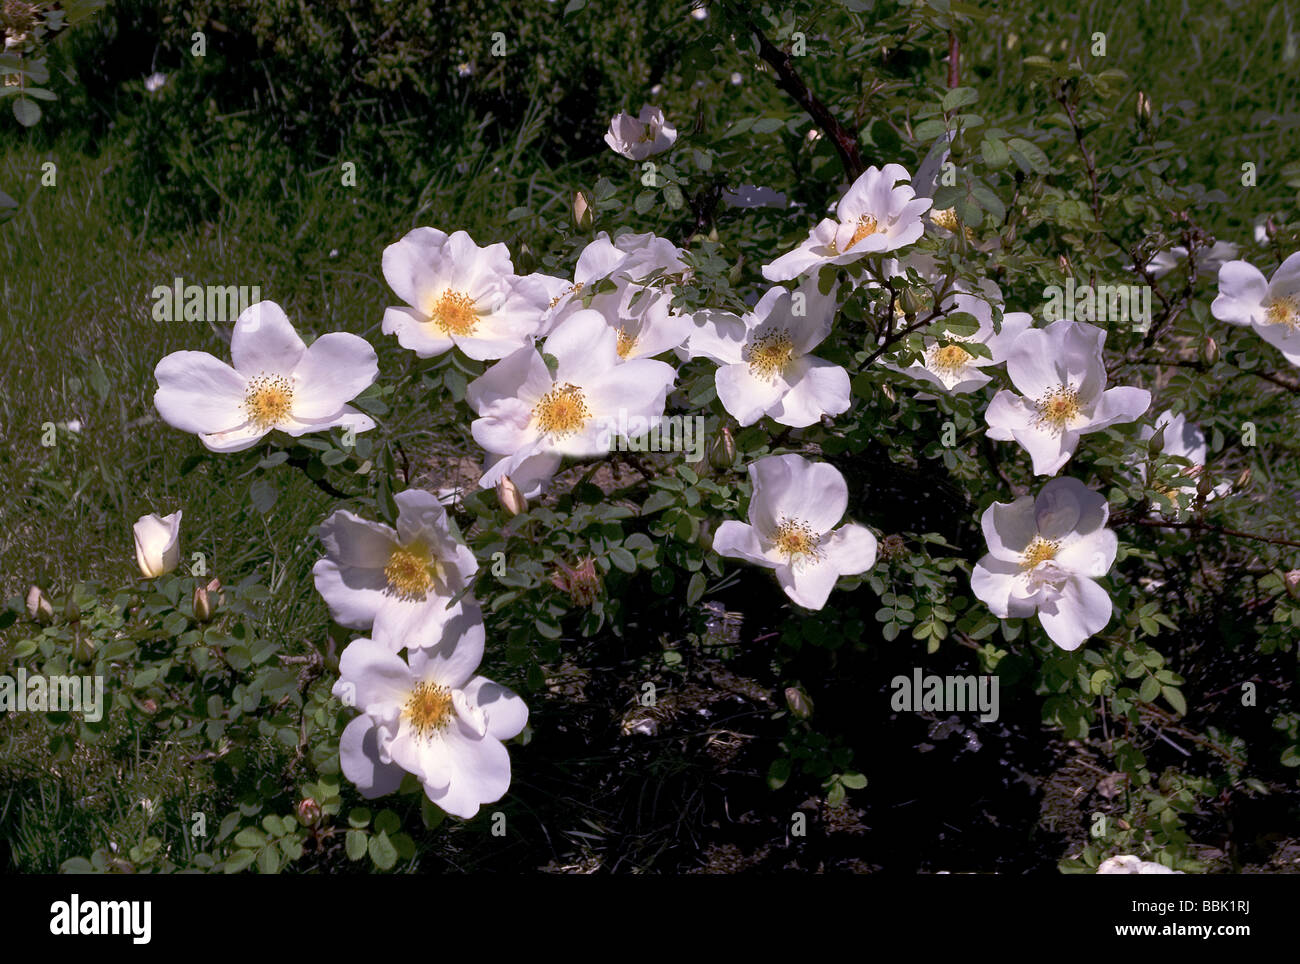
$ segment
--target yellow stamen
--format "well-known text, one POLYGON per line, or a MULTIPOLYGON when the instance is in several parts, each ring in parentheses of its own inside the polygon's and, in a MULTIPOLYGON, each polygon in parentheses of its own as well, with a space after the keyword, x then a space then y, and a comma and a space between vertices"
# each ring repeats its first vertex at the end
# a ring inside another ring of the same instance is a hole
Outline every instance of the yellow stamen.
POLYGON ((431 682, 425 682, 417 685, 412 691, 403 711, 403 716, 410 720, 412 728, 420 739, 426 739, 446 727, 455 714, 451 691, 447 687, 431 682))
POLYGON ((638 339, 636 334, 632 332, 626 327, 621 327, 617 334, 617 345, 616 350, 620 358, 626 359, 631 355, 635 348, 638 339))
POLYGON ((441 575, 441 564, 434 561, 428 547, 417 543, 405 547, 397 547, 393 549, 384 568, 389 590, 400 598, 410 600, 423 600, 441 575))
POLYGON ((952 343, 941 346, 932 346, 927 353, 927 366, 934 372, 955 375, 964 370, 971 362, 974 356, 958 344, 952 343))
POLYGON ((791 565, 820 560, 822 553, 819 547, 820 535, 815 532, 805 523, 796 519, 783 519, 777 528, 774 541, 776 550, 785 556, 791 565))
POLYGON ((579 282, 572 285, 561 295, 554 297, 550 302, 550 308, 554 308, 564 297, 581 292, 586 283, 579 282))
POLYGON ((1066 385, 1051 391, 1036 403, 1039 423, 1044 425, 1054 434, 1060 434, 1080 415, 1080 409, 1077 391, 1066 385))
POLYGON ((579 432, 592 415, 586 404, 584 392, 576 386, 566 383, 554 387, 539 400, 533 410, 533 415, 537 420, 540 430, 556 438, 561 438, 579 432))
POLYGON ((752 374, 757 378, 771 379, 778 375, 783 374, 793 359, 794 347, 787 329, 767 331, 747 344, 742 354, 743 359, 748 362, 752 374))
POLYGON ((467 294, 448 289, 433 305, 428 313, 431 320, 444 334, 464 336, 471 334, 477 326, 478 315, 475 303, 467 294))
POLYGON ((245 409, 249 419, 260 427, 269 429, 285 421, 291 413, 293 394, 293 386, 289 378, 281 375, 270 376, 263 374, 249 381, 245 402, 245 409))
POLYGON ((1282 324, 1294 329, 1300 329, 1300 299, 1295 296, 1287 296, 1268 300, 1266 304, 1266 323, 1271 324, 1282 324))
POLYGON ((859 218, 853 235, 849 243, 848 248, 850 249, 865 238, 875 234, 878 230, 878 221, 873 217, 868 215, 864 215, 859 218))
POLYGON ((956 215, 955 208, 948 208, 946 209, 936 210, 931 213, 931 221, 938 226, 954 232, 957 230, 960 223, 956 215))
POLYGON ((1032 570, 1040 564, 1054 559, 1060 547, 1059 541, 1044 539, 1040 536, 1035 536, 1025 551, 1019 564, 1023 571, 1032 570))

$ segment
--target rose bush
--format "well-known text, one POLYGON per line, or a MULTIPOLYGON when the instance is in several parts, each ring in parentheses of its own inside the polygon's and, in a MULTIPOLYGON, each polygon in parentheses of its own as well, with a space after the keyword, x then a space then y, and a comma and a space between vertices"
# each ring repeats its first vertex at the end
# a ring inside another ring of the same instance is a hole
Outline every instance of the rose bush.
MULTIPOLYGON (((689 29, 695 54, 638 115, 615 114, 590 180, 575 179, 564 208, 500 210, 501 234, 471 237, 460 223, 394 223, 373 264, 399 301, 355 322, 379 338, 325 331, 308 347, 273 301, 249 307, 234 324, 230 364, 188 349, 158 360, 156 407, 180 453, 189 433, 252 480, 248 496, 261 515, 274 514, 282 476, 297 468, 338 503, 302 536, 300 555, 335 623, 293 656, 257 620, 258 572, 222 573, 232 590, 141 566, 154 581, 109 601, 89 587, 53 599, 51 623, 15 651, 55 671, 77 657, 129 688, 133 710, 230 765, 218 773, 245 787, 208 853, 140 849, 135 865, 276 871, 342 839, 346 859, 411 867, 437 846, 442 818, 511 820, 512 769, 544 745, 559 665, 633 652, 626 688, 686 686, 692 662, 747 650, 786 696, 761 755, 770 792, 850 806, 901 774, 876 767, 877 735, 861 722, 888 716, 888 664, 930 665, 998 677, 1006 704, 1041 722, 1041 737, 1086 746, 1108 783, 1086 830, 1061 843, 1061 870, 1123 872, 1143 854, 1165 869, 1204 870, 1217 797, 1283 792, 1300 758, 1293 659, 1299 628, 1294 413, 1300 227, 1276 215, 1262 238, 1243 228, 1279 196, 1238 192, 1235 219, 1216 211, 1227 191, 1185 181, 1124 74, 1085 50, 1024 57, 1023 108, 984 111, 988 72, 963 68, 961 39, 979 33, 982 15, 965 5, 938 3, 886 12, 848 3, 811 37, 798 30, 812 4, 771 18, 719 3, 689 29), (386 418, 451 404, 474 476, 438 492, 417 485, 386 418), (701 93, 732 65, 790 95, 781 109, 734 117, 701 93), (753 623, 741 644, 716 647, 714 619, 733 608, 753 623), (289 786, 255 761, 259 739, 291 754, 289 786), (878 82, 851 87, 838 69, 853 60, 872 61, 878 82), (845 51, 805 63, 793 50, 806 42, 845 51), (378 817, 360 805, 337 817, 356 796, 386 801, 378 817), (1216 259, 1226 229, 1242 259, 1216 259), (1230 671, 1215 669, 1221 652, 1245 650, 1230 671), (1056 294, 1069 289, 1072 311, 1058 317, 1056 294), (913 70, 895 63, 904 54, 931 59, 913 70), (1215 715, 1231 699, 1247 713, 1215 715)), ((99 848, 73 867, 105 869, 121 858, 99 848)))

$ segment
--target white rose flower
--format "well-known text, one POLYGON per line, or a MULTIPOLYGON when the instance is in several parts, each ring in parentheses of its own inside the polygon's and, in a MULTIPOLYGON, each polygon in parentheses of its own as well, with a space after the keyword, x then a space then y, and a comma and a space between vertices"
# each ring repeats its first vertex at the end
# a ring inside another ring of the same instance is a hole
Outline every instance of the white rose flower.
POLYGON ((1147 390, 1124 386, 1108 389, 1103 357, 1104 331, 1096 326, 1061 318, 1042 329, 1028 329, 1017 337, 1007 357, 1007 371, 1018 393, 1005 390, 998 393, 985 411, 989 438, 1018 442, 1031 456, 1035 475, 1054 475, 1072 456, 1082 435, 1136 419, 1149 408, 1151 397, 1147 390))
POLYGON ((575 313, 584 310, 582 292, 590 285, 603 280, 613 281, 615 287, 590 296, 588 309, 598 311, 616 332, 619 357, 623 359, 653 357, 680 345, 693 330, 692 318, 671 310, 672 287, 662 282, 653 285, 638 283, 655 277, 680 276, 688 271, 681 249, 666 240, 653 235, 622 235, 613 240, 603 231, 579 256, 572 285, 555 278, 561 288, 552 299, 550 312, 542 332, 548 333, 575 313))
POLYGON ((738 558, 776 571, 778 583, 793 602, 814 611, 822 608, 840 576, 864 573, 876 563, 877 539, 866 527, 851 523, 836 528, 848 505, 848 487, 841 473, 828 463, 814 463, 794 454, 761 458, 748 466, 752 489, 748 512, 749 524, 731 520, 722 523, 713 537, 713 549, 721 555, 738 558))
POLYGON ((598 311, 582 310, 569 317, 548 336, 542 349, 558 362, 553 376, 539 350, 530 346, 516 351, 496 364, 467 386, 466 401, 481 417, 470 425, 475 441, 490 454, 480 486, 493 488, 502 474, 508 474, 526 498, 535 498, 544 482, 556 473, 564 456, 586 458, 608 454, 613 437, 624 435, 631 422, 663 414, 667 393, 677 374, 673 368, 662 362, 641 358, 623 361, 618 354, 618 336, 598 311))
POLYGON ((1144 861, 1133 855, 1117 855, 1102 862, 1097 869, 1096 874, 1181 874, 1184 872, 1174 870, 1156 862, 1144 861))
POLYGON ((140 517, 133 526, 136 561, 144 578, 156 578, 176 569, 180 560, 179 541, 179 532, 182 516, 182 509, 164 517, 150 514, 140 517))
POLYGON ((609 129, 604 138, 608 146, 617 153, 637 162, 672 148, 678 136, 676 128, 666 121, 662 109, 649 105, 643 105, 637 118, 623 111, 612 118, 609 129))
POLYGON ((516 693, 474 673, 483 655, 484 629, 478 608, 468 607, 448 623, 442 641, 432 648, 409 648, 407 661, 398 656, 390 640, 355 639, 340 656, 340 679, 332 689, 335 696, 362 711, 344 730, 339 741, 342 772, 368 800, 394 792, 407 771, 419 778, 429 799, 452 816, 468 819, 476 815, 481 805, 499 800, 509 788, 511 774, 509 754, 502 742, 519 734, 527 723, 528 709, 516 693))
MULTIPOLYGON (((1166 410, 1157 417, 1154 427, 1143 426, 1138 435, 1144 440, 1149 440, 1159 431, 1163 429, 1163 443, 1160 450, 1164 454, 1186 458, 1192 465, 1183 469, 1181 477, 1175 480, 1174 488, 1163 493, 1179 508, 1185 509, 1190 506, 1195 496, 1200 477, 1206 466, 1208 455, 1208 447, 1204 432, 1182 414, 1175 415, 1172 410, 1166 410)), ((1222 483, 1206 494, 1206 501, 1228 494, 1232 489, 1231 483, 1222 483)), ((1146 481, 1146 465, 1138 465, 1138 474, 1146 481)), ((1153 514, 1158 514, 1158 510, 1152 508, 1153 514)))
POLYGON ((987 367, 1005 363, 1017 338, 1032 326, 1032 316, 1023 312, 1010 312, 1003 315, 1000 333, 993 329, 993 306, 985 298, 962 291, 957 291, 945 298, 942 307, 952 311, 970 313, 976 320, 979 328, 971 335, 961 335, 946 331, 941 337, 926 336, 924 357, 905 368, 889 367, 931 384, 950 394, 962 394, 974 391, 991 382, 991 376, 981 370, 987 367), (973 354, 961 346, 972 343, 983 344, 989 348, 991 357, 973 354))
POLYGON ((456 347, 475 360, 498 359, 529 343, 539 329, 552 296, 542 276, 516 276, 507 246, 499 243, 480 248, 464 230, 448 235, 434 228, 425 227, 414 229, 382 252, 383 271, 389 286, 407 305, 386 308, 381 331, 397 336, 399 344, 425 359, 456 347))
POLYGON ((689 350, 692 357, 707 357, 720 366, 715 376, 717 393, 727 411, 746 427, 766 414, 781 424, 802 428, 817 422, 824 415, 839 415, 850 406, 850 379, 844 368, 810 354, 830 333, 836 308, 835 294, 821 295, 815 278, 806 280, 795 293, 779 285, 767 290, 752 311, 740 317, 724 312, 709 312, 702 324, 690 333, 689 350))
POLYGON ((153 401, 161 417, 173 427, 196 434, 209 450, 229 453, 249 448, 276 428, 294 437, 339 426, 365 432, 375 425, 369 417, 346 404, 374 381, 378 373, 377 355, 362 337, 344 332, 326 333, 307 348, 278 304, 264 300, 245 309, 237 318, 230 341, 233 367, 202 351, 179 351, 162 358, 154 371, 159 386, 153 401))
POLYGON ((1281 352, 1292 365, 1300 365, 1300 251, 1289 256, 1267 280, 1257 268, 1245 261, 1237 260, 1224 264, 1219 273, 1219 292, 1211 306, 1211 312, 1215 318, 1232 324, 1252 327, 1258 335, 1281 352))
POLYGON ((762 268, 763 276, 770 281, 787 281, 804 274, 814 273, 825 264, 847 264, 868 255, 893 250, 914 243, 922 236, 924 229, 920 216, 931 207, 931 198, 916 198, 911 184, 895 184, 910 179, 907 170, 899 164, 888 164, 882 170, 871 166, 856 180, 836 205, 836 218, 823 219, 798 247, 762 268))
POLYGON ((451 535, 445 509, 437 496, 423 490, 409 489, 393 496, 398 508, 396 528, 364 519, 346 510, 336 510, 320 524, 319 536, 328 554, 312 568, 315 585, 328 606, 334 621, 348 628, 373 631, 373 638, 400 641, 402 645, 425 646, 436 644, 443 627, 471 597, 465 597, 449 610, 446 604, 464 589, 478 568, 474 554, 451 535))
POLYGON ((1010 503, 993 502, 980 519, 990 552, 975 565, 971 579, 973 592, 998 618, 1026 618, 1036 613, 1047 635, 1062 649, 1073 650, 1108 624, 1113 608, 1108 593, 1095 581, 1108 573, 1117 552, 1117 536, 1105 526, 1110 511, 1106 499, 1075 478, 1065 477, 1047 482, 1036 497, 1025 495, 1010 503))

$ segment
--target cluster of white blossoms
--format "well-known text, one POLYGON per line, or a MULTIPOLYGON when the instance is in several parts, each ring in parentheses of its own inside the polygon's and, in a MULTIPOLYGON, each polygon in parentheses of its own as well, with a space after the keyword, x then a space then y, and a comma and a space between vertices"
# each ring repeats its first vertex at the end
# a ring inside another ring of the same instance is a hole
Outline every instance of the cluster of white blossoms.
MULTIPOLYGON (((820 268, 854 264, 851 283, 881 287, 918 273, 934 290, 926 316, 898 309, 910 332, 956 311, 974 317, 975 326, 922 334, 922 357, 905 366, 888 353, 881 363, 947 395, 979 392, 1002 366, 1014 390, 999 390, 985 409, 988 437, 1020 444, 1038 475, 1053 476, 1073 457, 1083 435, 1143 417, 1152 399, 1142 388, 1107 387, 1103 330, 1065 318, 1039 329, 1025 312, 1003 312, 1001 292, 988 281, 971 290, 942 275, 923 252, 885 257, 920 240, 928 227, 952 238, 960 225, 951 211, 933 212, 900 165, 888 164, 859 176, 802 243, 761 269, 771 286, 743 316, 710 308, 690 316, 673 309, 674 293, 692 275, 688 253, 655 234, 597 234, 578 257, 572 279, 517 272, 505 244, 478 245, 466 232, 417 227, 382 252, 383 276, 403 304, 386 309, 381 330, 423 359, 457 349, 470 359, 492 363, 466 389, 473 438, 486 454, 479 484, 529 499, 541 493, 566 459, 596 459, 665 412, 679 363, 704 358, 716 365, 715 387, 724 409, 744 427, 765 417, 790 428, 807 427, 850 410, 849 372, 815 353, 833 331, 838 293, 819 290, 820 268)), ((397 494, 395 528, 337 509, 318 528, 326 554, 312 568, 316 587, 339 625, 368 634, 344 649, 334 694, 360 712, 341 735, 342 772, 369 798, 395 791, 409 772, 444 811, 466 819, 507 792, 511 763, 503 742, 522 732, 529 712, 518 695, 476 674, 487 639, 481 611, 471 592, 479 564, 456 532, 438 494, 412 489, 397 494)), ((231 334, 231 365, 203 352, 177 351, 158 362, 155 406, 163 419, 219 453, 248 449, 275 429, 293 436, 336 428, 366 432, 375 423, 349 404, 378 377, 377 354, 363 338, 340 331, 305 345, 278 305, 264 300, 241 313, 231 334)), ((1056 645, 1072 650, 1108 625, 1113 605, 1100 584, 1117 555, 1106 500, 1075 478, 1056 478, 1034 495, 990 506, 981 519, 989 551, 972 570, 973 591, 1000 618, 1036 616, 1056 645)), ((865 574, 877 559, 877 538, 862 525, 843 523, 849 486, 836 468, 787 453, 751 462, 748 522, 724 521, 712 540, 717 553, 769 568, 794 604, 820 610, 840 577, 865 574)), ((1270 280, 1243 261, 1223 264, 1214 316, 1255 330, 1300 365, 1300 253, 1286 260, 1270 280)), ((659 109, 645 106, 638 117, 616 116, 605 141, 634 162, 672 148, 678 135, 659 109)), ((141 573, 157 577, 177 565, 180 511, 165 519, 144 516, 135 528, 141 573)), ((1166 453, 1189 459, 1189 481, 1206 458, 1203 435, 1167 411, 1157 423, 1166 453)), ((923 193, 933 193, 933 171, 919 178, 923 193)))
MULTIPOLYGON (((313 569, 316 585, 337 623, 371 635, 352 641, 342 654, 334 695, 361 712, 342 732, 339 751, 342 771, 368 799, 395 791, 407 772, 418 778, 430 800, 452 815, 467 819, 503 796, 510 784, 510 759, 503 742, 518 735, 527 723, 527 706, 513 692, 475 673, 484 653, 485 630, 480 609, 468 591, 478 565, 473 553, 453 535, 443 504, 432 493, 411 489, 394 495, 398 511, 395 529, 339 509, 323 521, 318 532, 327 554, 313 569)), ((195 434, 214 452, 246 449, 275 428, 294 436, 338 426, 363 432, 374 422, 346 404, 375 380, 378 370, 375 352, 363 338, 343 332, 327 333, 307 348, 276 304, 262 301, 243 312, 235 322, 231 344, 233 368, 202 352, 182 351, 166 356, 156 367, 156 408, 167 423, 195 434)), ((385 260, 385 270, 411 283, 402 292, 444 321, 438 301, 448 289, 420 283, 429 276, 451 277, 481 301, 487 316, 517 296, 523 283, 509 274, 509 260, 495 276, 485 267, 497 253, 482 257, 465 235, 419 234, 418 238, 432 264, 428 273, 414 271, 408 250, 385 260)), ((180 510, 168 517, 144 516, 135 525, 137 561, 144 576, 154 578, 177 567, 180 510)), ((413 325, 429 323, 403 314, 413 327, 403 328, 416 351, 438 344, 413 325)), ((471 344, 488 353, 504 342, 505 328, 471 344)))

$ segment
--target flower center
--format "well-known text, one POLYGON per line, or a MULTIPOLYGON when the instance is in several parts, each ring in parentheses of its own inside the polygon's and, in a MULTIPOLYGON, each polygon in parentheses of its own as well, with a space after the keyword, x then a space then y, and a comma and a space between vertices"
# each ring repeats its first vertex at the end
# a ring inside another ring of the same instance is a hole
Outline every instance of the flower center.
POLYGON ((954 208, 948 208, 931 212, 931 221, 938 226, 954 232, 958 229, 959 223, 954 208))
POLYGON ((878 229, 878 222, 876 218, 868 215, 864 215, 858 218, 856 227, 848 246, 850 249, 865 238, 877 233, 878 229))
POLYGON ((783 519, 776 529, 774 541, 776 550, 786 556, 789 563, 801 565, 821 559, 820 535, 812 530, 806 523, 796 519, 783 519))
POLYGON ((586 404, 584 393, 579 387, 565 383, 554 387, 540 398, 533 410, 533 415, 537 420, 541 431, 554 437, 564 437, 578 432, 590 417, 591 413, 586 404))
POLYGON ((410 720, 411 725, 418 737, 426 739, 434 733, 445 728, 455 714, 451 691, 447 687, 431 682, 425 682, 417 685, 412 691, 404 707, 403 715, 410 720))
POLYGON ((635 348, 637 341, 637 335, 626 327, 619 328, 617 336, 617 354, 622 358, 626 359, 631 355, 635 348))
POLYGON ((744 360, 748 362, 752 374, 759 378, 770 379, 785 372, 793 357, 794 347, 787 328, 764 333, 749 343, 744 350, 744 360))
POLYGON ((403 600, 423 600, 434 585, 440 565, 434 561, 427 547, 417 544, 407 547, 397 547, 393 549, 384 568, 389 590, 403 600))
POLYGON ((1054 559, 1060 547, 1059 541, 1053 540, 1046 540, 1036 535, 1026 549, 1019 564, 1022 571, 1029 571, 1035 568, 1040 564, 1054 559))
POLYGON ((654 141, 656 135, 652 125, 647 124, 643 129, 638 141, 641 143, 646 143, 654 141))
POLYGON ((261 428, 270 428, 287 420, 291 410, 293 397, 293 388, 290 379, 281 375, 270 376, 263 374, 249 381, 245 402, 245 409, 249 419, 261 428))
POLYGON ((1293 295, 1268 300, 1266 308, 1266 320, 1268 324, 1282 324, 1294 329, 1300 329, 1300 299, 1293 295))
POLYGON ((929 368, 938 373, 945 373, 954 375, 964 370, 970 363, 973 356, 958 344, 953 343, 942 346, 934 346, 929 350, 927 361, 929 368))
POLYGON ((463 336, 471 334, 477 325, 478 317, 475 302, 466 294, 449 289, 445 291, 429 311, 429 315, 433 323, 446 334, 463 336))
POLYGON ((1081 414, 1077 391, 1067 386, 1062 386, 1051 391, 1036 403, 1038 414, 1038 422, 1045 425, 1053 434, 1060 434, 1081 414))

